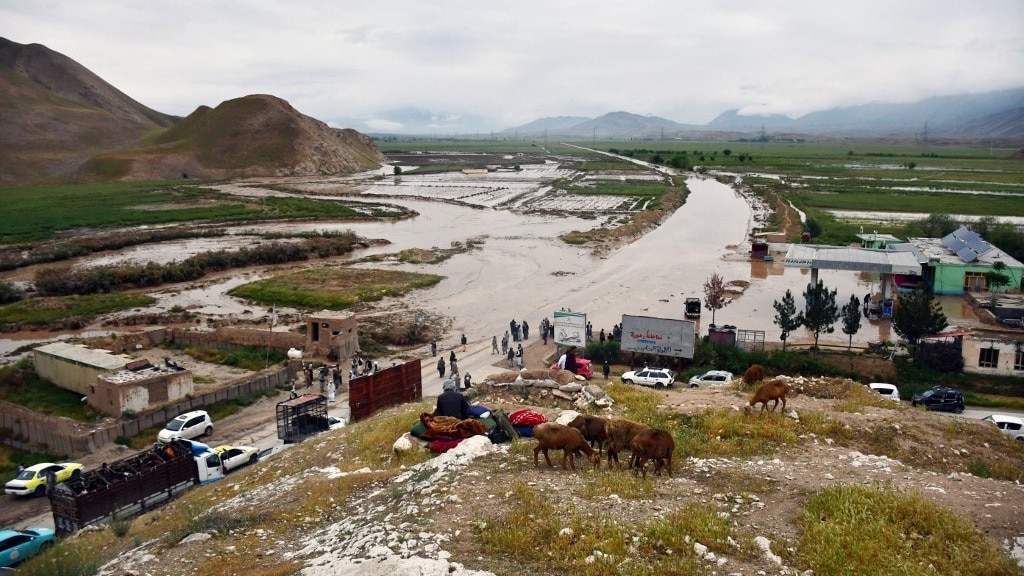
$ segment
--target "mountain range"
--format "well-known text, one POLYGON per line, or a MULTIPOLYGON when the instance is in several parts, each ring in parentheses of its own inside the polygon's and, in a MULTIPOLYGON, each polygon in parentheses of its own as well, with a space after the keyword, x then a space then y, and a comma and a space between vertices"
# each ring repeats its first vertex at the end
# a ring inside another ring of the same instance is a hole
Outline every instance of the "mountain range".
MULTIPOLYGON (((87 180, 178 178, 184 176, 211 178, 242 176, 338 174, 373 169, 386 159, 368 136, 353 129, 339 129, 298 112, 288 102, 271 95, 251 95, 229 100, 214 107, 201 106, 184 119, 145 107, 67 56, 37 44, 22 45, 0 37, 0 185, 87 180)), ((490 131, 491 136, 510 138, 587 140, 640 139, 712 140, 826 138, 931 138, 951 140, 1021 141, 1024 137, 1024 87, 986 93, 936 97, 913 103, 875 103, 815 112, 799 117, 745 115, 736 109, 724 112, 706 125, 687 125, 656 116, 617 111, 595 118, 568 116, 541 118, 517 127, 490 131)), ((395 120, 379 119, 376 127, 402 127, 402 134, 437 134, 436 127, 444 125, 447 135, 473 135, 473 131, 458 132, 463 122, 480 123, 481 118, 406 108, 392 110, 395 120)), ((367 129, 364 133, 392 135, 367 129)))

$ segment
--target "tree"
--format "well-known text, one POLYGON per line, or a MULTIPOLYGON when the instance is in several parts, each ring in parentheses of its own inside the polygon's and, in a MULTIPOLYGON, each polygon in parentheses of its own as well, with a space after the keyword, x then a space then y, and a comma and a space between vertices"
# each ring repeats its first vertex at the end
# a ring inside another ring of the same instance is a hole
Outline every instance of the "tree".
POLYGON ((842 320, 843 324, 842 331, 849 336, 848 345, 848 351, 852 350, 852 337, 860 330, 862 313, 861 310, 861 302, 855 295, 851 295, 850 301, 842 307, 842 320))
POLYGON ((989 289, 994 294, 998 292, 1001 287, 1009 287, 1012 281, 1010 276, 1007 272, 1007 267, 1004 261, 997 260, 990 271, 985 274, 989 289))
POLYGON ((892 322, 893 328, 899 335, 912 344, 916 344, 923 336, 940 332, 948 325, 947 319, 938 303, 929 291, 921 291, 919 292, 899 295, 896 308, 893 315, 892 322))
POLYGON ((841 317, 836 301, 837 289, 829 291, 820 280, 814 285, 808 285, 807 289, 803 294, 806 304, 805 310, 802 314, 803 325, 809 329, 814 335, 814 349, 818 348, 818 340, 821 333, 834 333, 834 323, 841 317))
POLYGON ((393 171, 394 175, 399 177, 402 173, 402 168, 399 166, 394 166, 393 171))
POLYGON ((779 326, 781 330, 781 336, 780 338, 783 342, 783 349, 785 351, 788 335, 793 331, 800 327, 803 323, 802 319, 796 310, 794 298, 790 290, 787 290, 781 302, 775 301, 773 305, 777 313, 774 320, 775 324, 779 326))
POLYGON ((817 220, 813 218, 807 218, 804 224, 804 231, 809 234, 810 237, 813 238, 819 237, 822 233, 823 229, 821 224, 817 220))
POLYGON ((725 291, 724 282, 721 276, 715 273, 704 283, 705 308, 712 311, 712 324, 715 324, 715 311, 726 306, 725 291))

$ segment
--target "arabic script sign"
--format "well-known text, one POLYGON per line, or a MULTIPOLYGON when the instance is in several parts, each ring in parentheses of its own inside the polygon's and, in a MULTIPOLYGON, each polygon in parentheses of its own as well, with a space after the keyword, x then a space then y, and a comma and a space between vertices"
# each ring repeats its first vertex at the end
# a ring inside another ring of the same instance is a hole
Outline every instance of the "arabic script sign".
POLYGON ((676 357, 693 358, 695 337, 695 322, 688 320, 681 320, 638 316, 622 315, 622 326, 621 350, 626 351, 676 357))
POLYGON ((557 345, 572 346, 578 346, 582 347, 586 345, 586 313, 567 311, 555 311, 553 324, 555 331, 555 342, 557 345))

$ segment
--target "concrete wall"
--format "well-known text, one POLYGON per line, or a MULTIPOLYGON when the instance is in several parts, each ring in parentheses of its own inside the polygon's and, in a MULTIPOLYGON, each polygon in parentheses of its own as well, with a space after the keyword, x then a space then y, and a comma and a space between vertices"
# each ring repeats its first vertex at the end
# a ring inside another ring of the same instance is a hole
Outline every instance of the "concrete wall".
POLYGON ((187 398, 154 411, 119 420, 107 418, 95 425, 89 425, 66 418, 42 415, 16 405, 0 402, 0 442, 22 450, 69 458, 93 452, 98 448, 114 442, 120 436, 133 436, 148 428, 161 426, 181 413, 206 407, 214 403, 246 396, 276 388, 286 388, 295 377, 297 364, 291 364, 277 371, 252 375, 238 379, 222 389, 194 398, 187 398))
POLYGON ((112 416, 119 417, 126 412, 140 413, 145 411, 155 404, 179 400, 194 392, 194 385, 191 371, 160 371, 149 376, 122 373, 98 377, 94 394, 89 395, 88 404, 96 410, 112 416))
POLYGON ((268 347, 285 351, 291 348, 303 348, 306 340, 306 336, 294 332, 261 330, 249 328, 223 327, 211 332, 206 332, 178 329, 172 330, 171 339, 176 346, 203 346, 215 348, 254 347, 268 347))

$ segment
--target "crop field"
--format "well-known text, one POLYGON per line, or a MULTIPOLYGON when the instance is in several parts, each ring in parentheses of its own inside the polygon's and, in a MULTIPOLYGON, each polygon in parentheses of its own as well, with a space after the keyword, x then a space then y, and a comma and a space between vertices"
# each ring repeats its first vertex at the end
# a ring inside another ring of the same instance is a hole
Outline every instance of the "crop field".
POLYGON ((191 222, 256 221, 304 217, 354 218, 366 215, 342 203, 301 198, 268 197, 243 199, 197 185, 182 185, 180 181, 169 182, 116 183, 7 188, 0 189, 0 244, 45 240, 65 231, 191 222))

